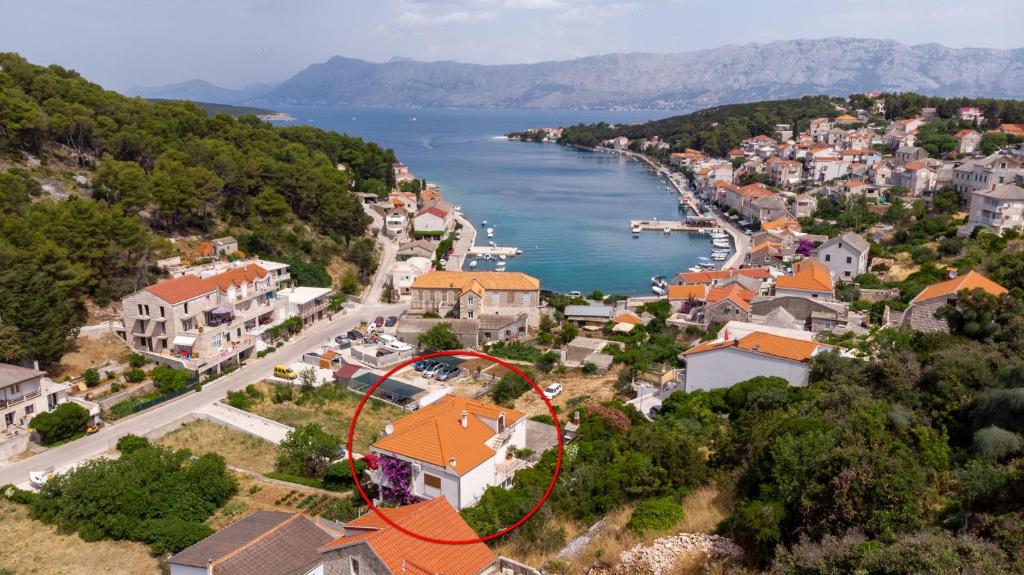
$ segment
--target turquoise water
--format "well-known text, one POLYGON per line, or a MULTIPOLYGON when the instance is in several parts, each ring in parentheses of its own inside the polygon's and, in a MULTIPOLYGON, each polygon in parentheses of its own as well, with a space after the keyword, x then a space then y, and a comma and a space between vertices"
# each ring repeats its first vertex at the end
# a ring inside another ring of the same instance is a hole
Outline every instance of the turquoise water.
MULTIPOLYGON (((594 121, 639 122, 672 114, 653 112, 618 112, 432 109, 373 109, 284 107, 299 122, 360 136, 392 149, 416 176, 439 185, 447 200, 462 207, 464 213, 478 228, 478 245, 488 242, 480 222, 487 219, 498 245, 520 247, 524 254, 508 260, 506 270, 523 272, 541 278, 543 288, 559 291, 600 289, 606 293, 649 294, 651 275, 672 275, 694 265, 711 250, 708 237, 678 233, 646 232, 634 240, 629 228, 630 219, 679 219, 677 194, 641 163, 610 154, 585 151, 556 145, 506 141, 501 134, 530 127, 555 126, 594 121)), ((477 269, 489 269, 483 261, 477 269)))

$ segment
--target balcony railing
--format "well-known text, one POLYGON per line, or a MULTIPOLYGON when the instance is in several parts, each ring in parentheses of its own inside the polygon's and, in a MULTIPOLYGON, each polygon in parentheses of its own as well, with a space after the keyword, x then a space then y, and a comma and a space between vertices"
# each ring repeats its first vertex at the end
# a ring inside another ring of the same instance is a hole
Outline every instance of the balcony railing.
POLYGON ((40 390, 36 388, 36 390, 29 392, 17 397, 4 399, 0 399, 0 408, 4 408, 22 403, 28 400, 36 398, 40 396, 40 390))

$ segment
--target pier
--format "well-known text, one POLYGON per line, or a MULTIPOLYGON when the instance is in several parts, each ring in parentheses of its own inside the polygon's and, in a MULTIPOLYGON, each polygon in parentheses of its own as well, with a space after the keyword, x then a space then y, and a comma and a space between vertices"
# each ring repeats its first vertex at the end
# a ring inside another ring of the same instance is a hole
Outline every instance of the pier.
POLYGON ((658 231, 663 232, 667 229, 671 232, 704 233, 708 233, 721 229, 716 226, 699 226, 690 224, 682 221, 662 220, 630 220, 630 229, 639 228, 640 231, 658 231))
POLYGON ((507 257, 513 257, 517 255, 519 250, 515 247, 508 247, 498 246, 494 247, 490 246, 473 246, 468 250, 467 255, 471 257, 476 257, 486 255, 497 256, 504 255, 507 257))

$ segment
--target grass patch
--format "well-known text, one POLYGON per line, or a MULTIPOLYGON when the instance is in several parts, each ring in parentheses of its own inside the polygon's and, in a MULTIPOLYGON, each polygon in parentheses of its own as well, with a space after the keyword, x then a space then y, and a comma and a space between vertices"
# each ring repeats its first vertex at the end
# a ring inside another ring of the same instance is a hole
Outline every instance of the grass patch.
POLYGON ((268 478, 297 484, 319 489, 323 489, 323 482, 319 480, 281 472, 268 472, 263 475, 268 478))
POLYGON ((228 465, 263 473, 273 471, 276 460, 276 446, 269 442, 236 430, 230 429, 205 420, 195 420, 160 438, 157 443, 173 449, 187 448, 196 456, 212 452, 222 455, 228 465))
POLYGON ((161 573, 159 560, 150 555, 148 545, 126 541, 108 541, 85 542, 76 534, 64 535, 58 533, 56 527, 29 518, 27 507, 0 499, 0 523, 4 537, 4 549, 0 556, 0 572, 4 570, 21 575, 60 573, 64 575, 90 575, 96 573, 116 573, 146 575, 157 575, 161 573))
MULTIPOLYGON (((317 422, 327 432, 341 437, 345 443, 352 417, 361 398, 344 388, 328 385, 303 392, 296 388, 292 400, 275 403, 273 389, 270 384, 263 383, 256 385, 263 395, 253 400, 248 411, 269 419, 294 427, 317 422)), ((404 415, 404 411, 371 399, 364 407, 360 414, 353 443, 354 452, 366 455, 370 444, 376 441, 388 421, 395 421, 404 415)))

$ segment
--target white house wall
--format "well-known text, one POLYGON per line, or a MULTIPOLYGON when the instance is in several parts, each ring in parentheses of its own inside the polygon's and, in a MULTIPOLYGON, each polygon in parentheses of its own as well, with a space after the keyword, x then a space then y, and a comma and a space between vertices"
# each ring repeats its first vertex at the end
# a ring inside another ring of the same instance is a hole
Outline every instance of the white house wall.
POLYGON ((708 351, 686 357, 686 390, 691 391, 699 389, 708 390, 730 387, 735 384, 757 376, 777 376, 786 379, 792 386, 806 386, 809 378, 808 366, 805 364, 732 348, 708 351))

